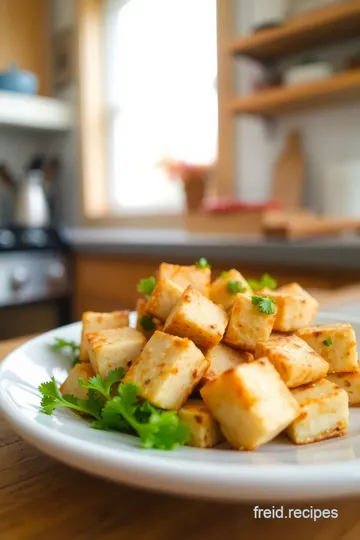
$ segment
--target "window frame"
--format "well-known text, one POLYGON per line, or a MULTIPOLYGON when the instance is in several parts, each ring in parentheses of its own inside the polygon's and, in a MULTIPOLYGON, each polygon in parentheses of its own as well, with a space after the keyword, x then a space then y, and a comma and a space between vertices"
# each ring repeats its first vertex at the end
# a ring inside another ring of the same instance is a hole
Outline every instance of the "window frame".
MULTIPOLYGON (((153 227, 164 227, 179 228, 183 226, 183 214, 122 214, 113 212, 108 201, 108 184, 103 180, 108 178, 108 147, 107 142, 108 120, 104 103, 105 95, 103 54, 105 41, 104 30, 105 9, 104 0, 77 0, 76 5, 77 79, 79 97, 79 129, 78 133, 80 192, 80 204, 79 213, 82 224, 98 226, 153 227)), ((229 107, 232 94, 231 65, 231 56, 229 45, 232 35, 232 16, 233 0, 217 0, 218 68, 218 98, 219 110, 218 123, 219 127, 218 160, 212 179, 211 193, 220 196, 235 196, 234 181, 233 120, 229 107)))

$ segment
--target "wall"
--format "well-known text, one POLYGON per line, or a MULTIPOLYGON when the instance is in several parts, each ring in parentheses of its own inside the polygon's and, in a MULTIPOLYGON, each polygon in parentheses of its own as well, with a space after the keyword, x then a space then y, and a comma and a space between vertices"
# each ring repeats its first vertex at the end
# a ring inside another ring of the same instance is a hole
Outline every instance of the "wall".
MULTIPOLYGON (((346 160, 359 159, 360 119, 360 104, 349 104, 336 107, 302 112, 291 116, 280 118, 270 123, 254 117, 241 117, 236 120, 236 172, 238 195, 242 198, 253 201, 264 200, 270 193, 272 165, 283 145, 286 133, 293 129, 299 129, 303 136, 304 150, 307 162, 307 184, 305 202, 308 207, 321 210, 321 196, 322 174, 324 164, 346 160)), ((251 92, 251 83, 259 72, 259 66, 254 62, 243 59, 236 61, 235 69, 237 94, 251 92)), ((245 34, 251 25, 251 0, 236 0, 236 34, 245 34)), ((340 59, 352 51, 360 51, 360 41, 354 41, 349 44, 316 51, 323 58, 331 57, 336 67, 340 64, 340 59)))

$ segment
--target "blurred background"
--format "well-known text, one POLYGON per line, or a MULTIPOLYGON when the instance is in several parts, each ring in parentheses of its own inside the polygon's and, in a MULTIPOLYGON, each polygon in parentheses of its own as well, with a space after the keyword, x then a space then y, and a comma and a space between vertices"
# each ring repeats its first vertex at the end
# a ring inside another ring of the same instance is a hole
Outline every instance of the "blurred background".
POLYGON ((360 241, 360 0, 36 0, 0 0, 0 339, 43 331, 79 318, 83 310, 101 311, 133 308, 137 294, 135 285, 140 278, 150 275, 161 261, 189 264, 206 256, 216 273, 235 266, 248 278, 270 272, 281 283, 297 280, 328 304, 353 315, 360 312, 360 241))

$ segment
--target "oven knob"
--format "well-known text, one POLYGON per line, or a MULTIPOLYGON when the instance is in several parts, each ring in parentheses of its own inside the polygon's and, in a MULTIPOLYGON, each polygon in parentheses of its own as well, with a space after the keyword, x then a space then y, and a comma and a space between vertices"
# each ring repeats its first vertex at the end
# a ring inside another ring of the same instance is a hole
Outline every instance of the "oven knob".
POLYGON ((51 262, 47 270, 47 280, 49 285, 54 286, 60 286, 64 284, 66 279, 66 269, 64 264, 60 262, 51 262))
POLYGON ((24 288, 24 287, 27 283, 29 279, 29 277, 28 270, 24 267, 16 267, 12 273, 10 281, 12 291, 19 291, 24 288))

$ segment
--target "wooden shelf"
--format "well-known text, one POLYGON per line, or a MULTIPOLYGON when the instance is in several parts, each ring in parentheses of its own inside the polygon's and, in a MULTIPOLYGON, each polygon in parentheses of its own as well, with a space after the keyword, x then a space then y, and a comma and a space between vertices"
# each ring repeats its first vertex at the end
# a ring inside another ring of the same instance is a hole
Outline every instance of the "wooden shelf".
POLYGON ((36 96, 29 96, 21 94, 0 91, 0 127, 11 127, 36 130, 53 131, 67 131, 73 127, 74 120, 73 109, 67 102, 56 99, 36 96))
POLYGON ((339 102, 345 102, 360 99, 360 69, 350 71, 335 75, 330 78, 309 83, 278 87, 266 90, 247 96, 236 98, 231 105, 231 109, 233 113, 250 114, 271 117, 290 113, 302 109, 325 106, 339 102))
POLYGON ((231 50, 233 54, 245 55, 264 62, 270 61, 296 53, 302 52, 320 46, 338 42, 360 36, 360 0, 350 0, 345 3, 333 5, 307 13, 303 15, 291 18, 278 28, 266 29, 235 39, 231 46, 231 50))

